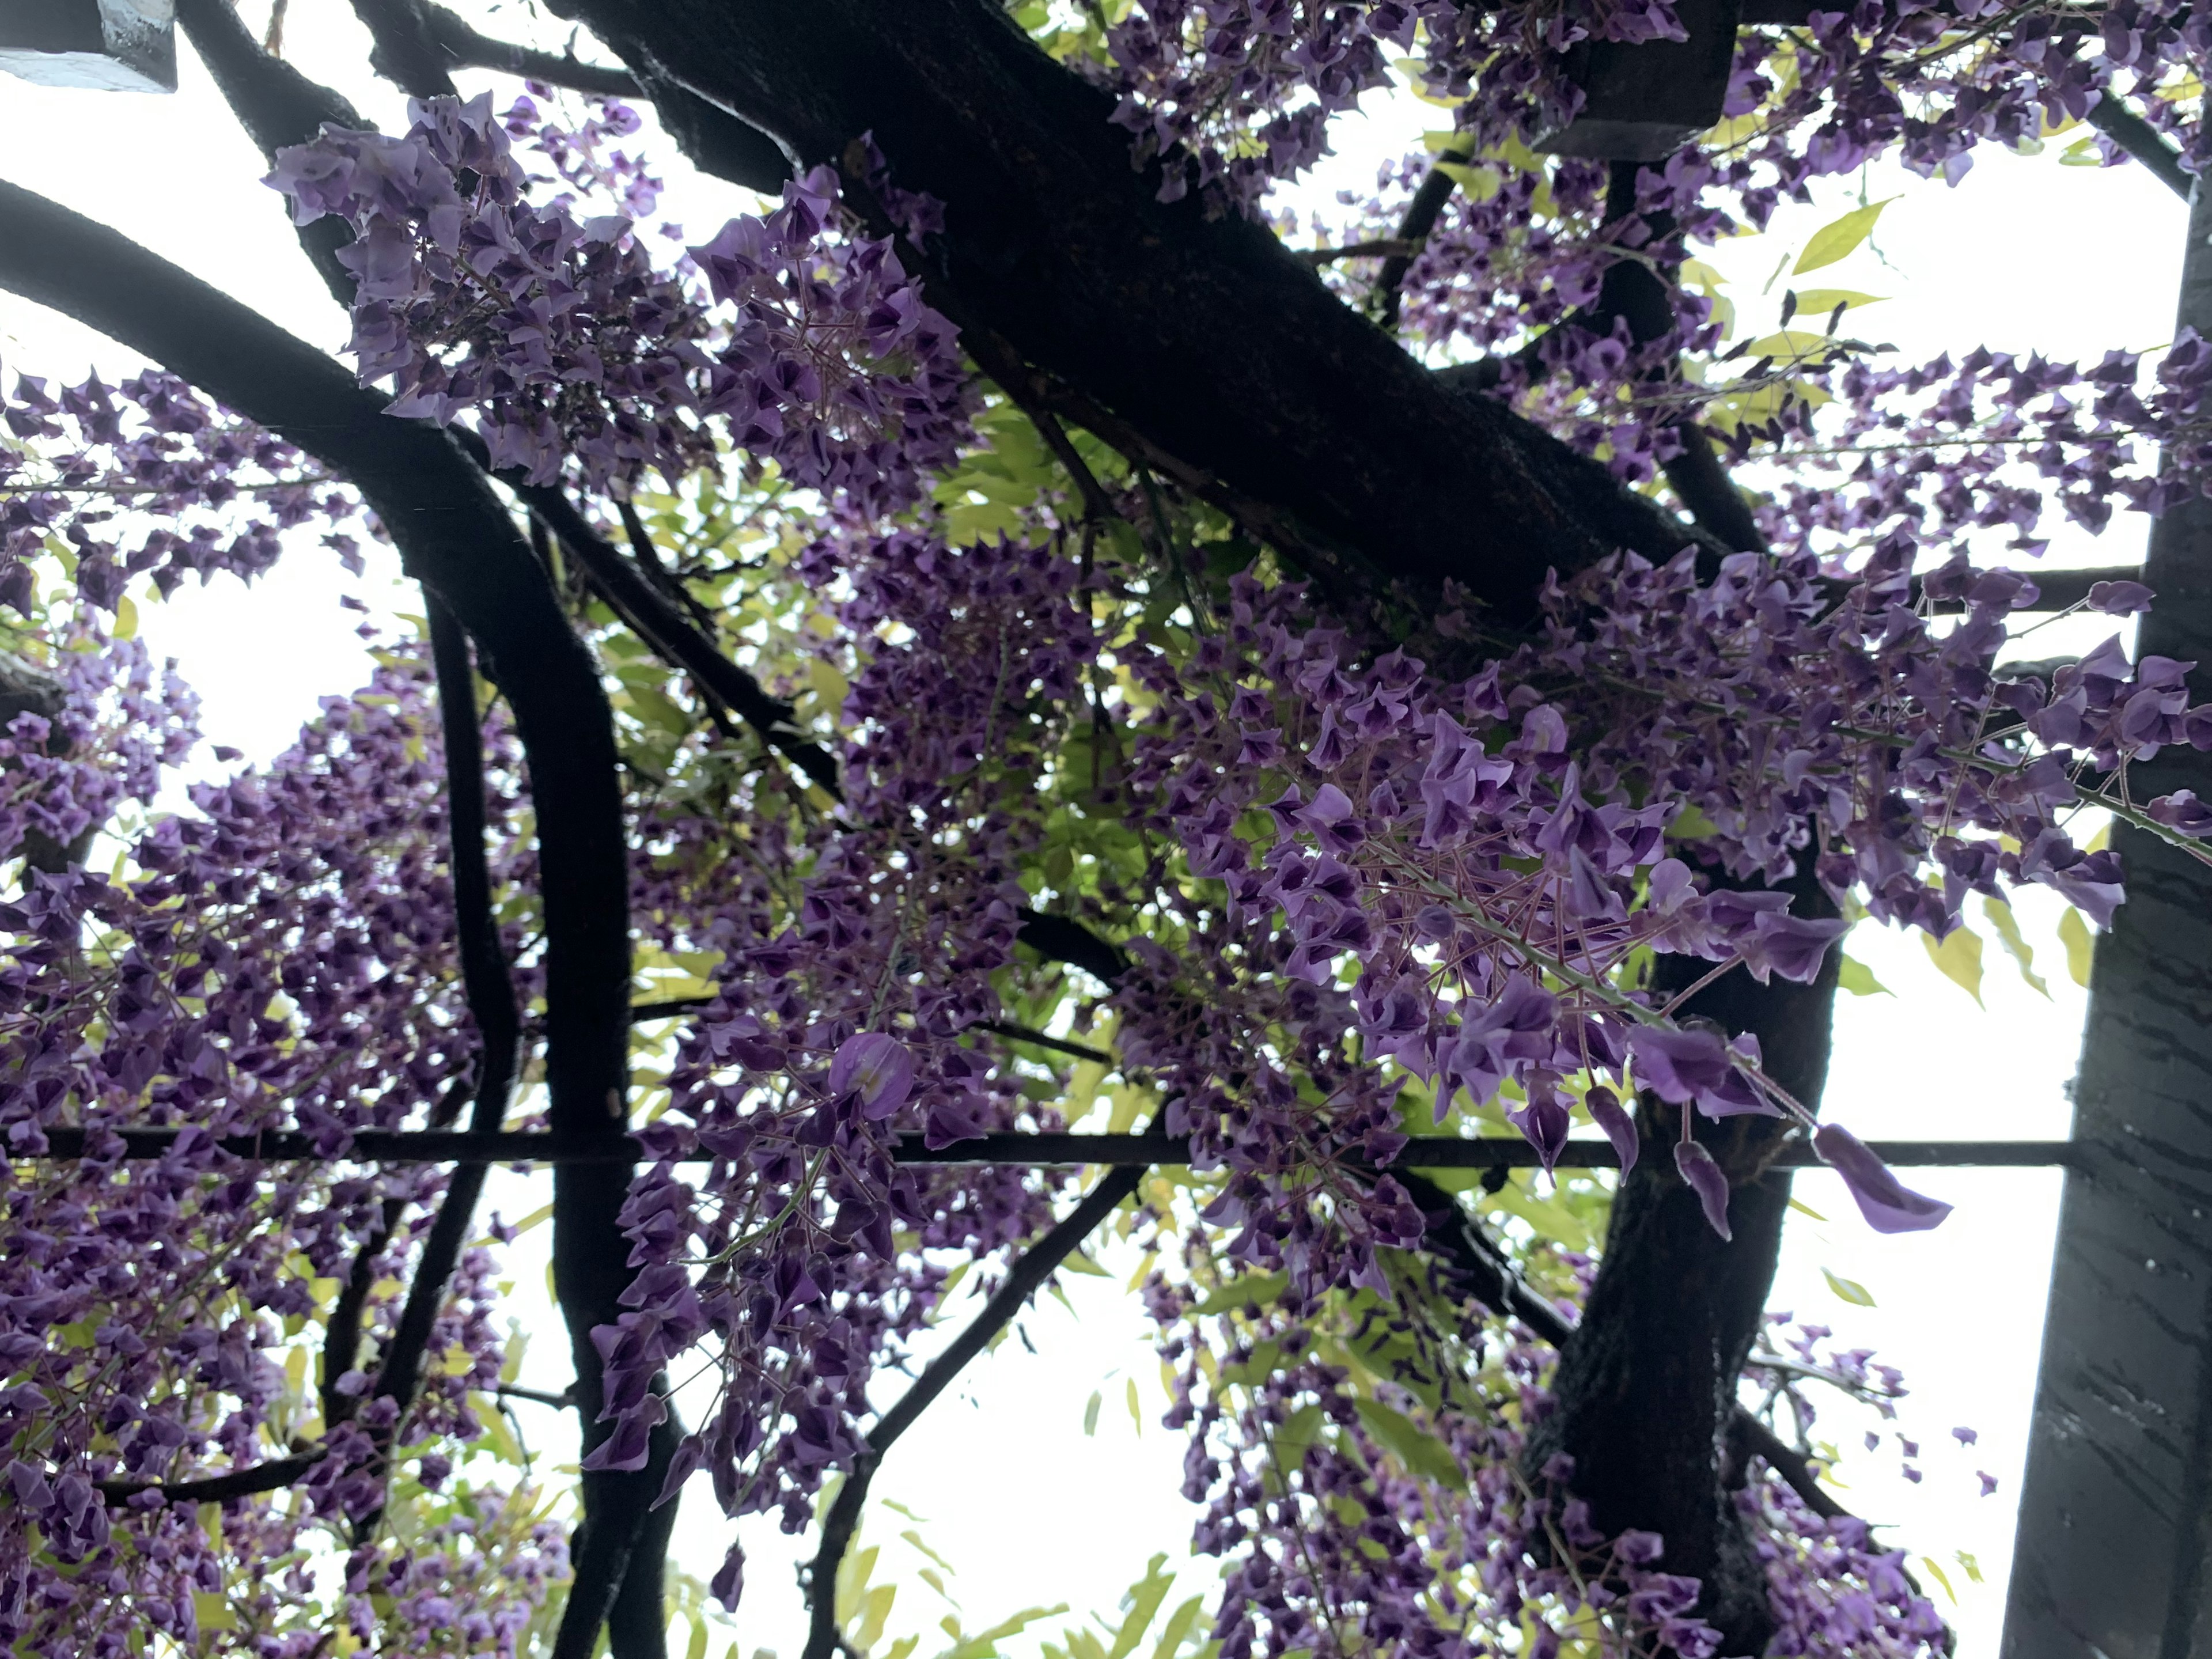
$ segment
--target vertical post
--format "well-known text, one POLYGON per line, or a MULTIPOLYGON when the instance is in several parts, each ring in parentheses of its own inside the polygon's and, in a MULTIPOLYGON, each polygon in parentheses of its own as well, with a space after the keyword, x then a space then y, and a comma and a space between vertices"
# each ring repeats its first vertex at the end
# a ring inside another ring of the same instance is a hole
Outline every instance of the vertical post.
MULTIPOLYGON (((2155 839, 2121 827, 2114 839, 2127 864, 2128 900, 2096 946, 2085 1036, 2074 1093, 2084 1162, 2067 1176, 2002 1650, 2003 1659, 2212 1659, 2212 870, 2155 839)), ((2212 698, 2212 501, 2200 496, 2164 515, 2151 532, 2146 578, 2157 599, 2139 635, 2139 651, 2197 662, 2191 700, 2212 698)), ((2212 336, 2212 188, 2200 179, 2191 198, 2179 321, 2212 336)), ((2184 787, 2212 795, 2212 757, 2170 750, 2130 775, 2138 797, 2184 787)))

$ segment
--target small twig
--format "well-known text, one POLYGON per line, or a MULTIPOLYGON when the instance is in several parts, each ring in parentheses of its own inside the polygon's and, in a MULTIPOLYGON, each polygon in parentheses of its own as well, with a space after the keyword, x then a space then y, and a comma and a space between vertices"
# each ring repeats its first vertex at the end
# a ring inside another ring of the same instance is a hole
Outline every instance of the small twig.
POLYGON ((1390 257, 1409 260, 1423 250, 1425 241, 1415 239, 1389 237, 1368 240, 1339 246, 1328 246, 1300 251, 1298 257, 1316 266, 1347 258, 1378 257, 1390 257))
POLYGON ((970 1028, 1050 1049, 1079 1059, 1111 1066, 1117 1063, 1116 1057, 1108 1052, 1051 1036, 1031 1026, 1011 1021, 977 1021, 970 1028))
POLYGON ((501 1383, 494 1390, 495 1396, 501 1399, 519 1399, 560 1409, 574 1409, 576 1405, 572 1390, 556 1393, 516 1385, 501 1383))
POLYGON ((802 1659, 833 1659, 841 1637, 836 1624, 836 1583, 838 1568, 857 1527, 872 1475, 888 1449, 950 1386, 967 1364, 990 1344, 1090 1233, 1137 1188, 1146 1171, 1141 1166, 1114 1170, 1064 1218, 1022 1255, 986 1306, 872 1428, 824 1520, 823 1538, 809 1574, 810 1631, 802 1659))
POLYGON ((109 1504, 120 1504, 147 1492, 158 1492, 166 1502, 185 1504, 220 1502, 277 1490, 292 1486, 326 1457, 328 1450, 319 1446, 309 1451, 236 1469, 225 1474, 177 1482, 111 1480, 97 1482, 98 1488, 109 1504))

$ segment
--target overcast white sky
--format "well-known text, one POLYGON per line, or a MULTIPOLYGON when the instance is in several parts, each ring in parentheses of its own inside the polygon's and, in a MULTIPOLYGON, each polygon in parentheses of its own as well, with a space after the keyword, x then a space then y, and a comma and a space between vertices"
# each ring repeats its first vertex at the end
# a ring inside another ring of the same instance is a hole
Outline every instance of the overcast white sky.
MULTIPOLYGON (((1922 1443, 1923 1483, 1905 1483, 1895 1440, 1866 1454, 1852 1419, 1837 1482, 1847 1503, 1946 1568, 1963 1659, 1994 1659, 2059 1187, 2054 1171, 1960 1171, 1915 1178, 1959 1208, 1938 1233, 1886 1240, 1863 1229, 1838 1182, 1820 1172, 1800 1179, 1800 1199, 1828 1219, 1793 1218, 1773 1302, 1906 1370, 1902 1426, 1922 1443), (1829 1273, 1865 1287, 1873 1307, 1842 1301, 1829 1273), (1999 1477, 1997 1497, 1978 1497, 1979 1469, 1999 1477), (1971 1451, 1950 1438, 1954 1425, 1979 1431, 1971 1451), (1985 1582, 1975 1585, 1955 1557, 1974 1557, 1985 1582)), ((1212 1583, 1212 1564, 1187 1559, 1191 1510, 1177 1495, 1182 1443, 1158 1427, 1158 1366, 1118 1279, 1077 1279, 1067 1287, 1079 1318, 1048 1300, 1024 1322, 1037 1353, 1006 1343, 888 1460, 877 1491, 929 1518, 927 1541, 949 1559, 970 1629, 1036 1602, 1109 1610, 1155 1551, 1167 1550, 1191 1593, 1212 1583), (1139 1382, 1147 1423, 1139 1435, 1121 1403, 1127 1378, 1139 1382), (1095 1437, 1080 1425, 1094 1389, 1107 1396, 1095 1437)), ((2079 358, 2168 338, 2185 222, 2182 204, 2136 168, 2107 173, 2057 166, 2057 145, 2039 160, 1989 154, 1956 190, 1876 177, 1870 195, 1899 193, 1872 242, 1819 281, 1893 297, 1863 314, 1863 331, 1920 356, 1982 344, 2079 358)), ((0 129, 15 136, 0 174, 108 222, 328 349, 343 340, 343 319, 301 260, 276 198, 256 181, 262 165, 185 50, 175 98, 49 90, 0 76, 0 129)), ((2030 897, 2019 908, 2051 996, 2036 995, 1992 947, 1982 1011, 1932 968, 1917 940, 1862 927, 1848 946, 1894 995, 1844 1000, 1826 1112, 1868 1136, 2063 1136, 2082 1008, 2054 935, 2058 911, 2030 897)), ((319 696, 354 688, 367 660, 336 595, 353 592, 382 611, 416 608, 387 559, 352 581, 310 544, 250 590, 228 579, 142 609, 143 633, 200 689, 209 735, 263 759, 285 746, 319 696)), ((365 74, 366 43, 339 0, 294 0, 286 38, 294 59, 389 125, 401 101, 365 74)), ((132 370, 131 355, 40 309, 0 294, 0 355, 9 368, 64 378, 132 370)), ((1440 113, 1400 97, 1340 125, 1337 157, 1314 183, 1316 201, 1341 184, 1358 189, 1440 113)), ((753 1557, 741 1644, 795 1654, 802 1626, 787 1540, 747 1533, 753 1557)), ((1785 210, 1768 235, 1733 245, 1720 258, 1750 327, 1770 322, 1759 293, 1784 252, 1850 204, 1839 189, 1815 210, 1785 210)), ((536 1261, 517 1259, 517 1312, 538 1332, 529 1379, 557 1389, 568 1380, 536 1261)), ((931 1628, 941 1609, 895 1538, 908 1522, 877 1507, 867 1527, 905 1583, 893 1629, 931 1628)), ((746 204, 739 191, 693 179, 664 150, 672 188, 663 210, 703 234, 746 204)), ((679 1534, 679 1559, 704 1577, 729 1535, 703 1492, 692 1492, 679 1534)), ((2071 564, 2139 560, 2143 526, 2123 518, 2102 542, 2063 536, 2053 558, 2071 564)), ((538 1207, 544 1182, 502 1176, 492 1200, 511 1218, 538 1207)), ((2094 641, 2042 637, 2037 653, 2094 641)), ((532 1424, 550 1447, 561 1425, 532 1424)))

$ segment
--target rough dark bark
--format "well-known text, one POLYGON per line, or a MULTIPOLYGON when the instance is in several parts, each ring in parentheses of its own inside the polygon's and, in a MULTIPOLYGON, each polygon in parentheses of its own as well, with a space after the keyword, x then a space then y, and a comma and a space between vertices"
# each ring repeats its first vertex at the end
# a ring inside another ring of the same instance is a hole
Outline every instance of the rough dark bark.
MULTIPOLYGON (((1722 1479, 1738 1383, 1773 1279, 1791 1176, 1771 1164, 1788 1125, 1757 1116, 1694 1123, 1697 1135, 1730 1176, 1732 1242, 1723 1242, 1706 1224, 1698 1199, 1677 1177, 1670 1154, 1681 1122, 1677 1112, 1647 1095, 1639 1106, 1645 1153, 1616 1194, 1598 1275, 1577 1329, 1563 1350, 1553 1383, 1556 1410, 1533 1434, 1528 1463, 1534 1470, 1559 1451, 1576 1460, 1571 1488, 1591 1504, 1596 1524, 1609 1534, 1634 1526, 1662 1534, 1666 1569, 1705 1581, 1700 1612, 1723 1632, 1725 1655, 1759 1653, 1772 1630, 1762 1572, 1722 1479)), ((1693 996, 1681 1012, 1759 1036, 1766 1072, 1808 1109, 1818 1105, 1827 1068, 1839 953, 1832 949, 1814 984, 1758 983, 1737 968, 1693 996)), ((1686 990, 1712 966, 1693 958, 1661 957, 1654 983, 1662 994, 1686 990)), ((1800 915, 1833 915, 1815 884, 1803 879, 1790 886, 1800 915)))
MULTIPOLYGON (((2212 871, 2165 842, 2116 825, 2113 844, 2126 861, 2128 900, 2096 946, 2083 1047, 2075 1090, 2076 1136, 2085 1161, 2066 1181, 2002 1646, 2005 1659, 2203 1659, 2212 1653, 2212 871)), ((2191 700, 2212 697, 2212 502, 2200 498, 2171 512, 2154 526, 2143 577, 2158 598, 2139 632, 2138 652, 2197 661, 2191 700)), ((2212 334, 2212 195, 2200 186, 2191 211, 2179 319, 2212 334)), ((2130 769, 2136 798, 2184 787, 2212 795, 2212 758, 2182 749, 2130 769)))
POLYGON ((854 141, 872 131, 899 187, 927 191, 947 203, 947 233, 929 241, 932 291, 963 323, 975 319, 1043 375, 1174 461, 1179 479, 1221 500, 1266 509, 1261 532, 1310 568, 1371 586, 1378 574, 1424 595, 1454 578, 1510 619, 1527 617, 1547 568, 1578 568, 1624 546, 1668 557, 1694 535, 1662 508, 1616 486, 1601 468, 1500 407, 1452 397, 1382 331, 1332 297, 1312 270, 1261 227, 1231 215, 1209 220, 1200 202, 1158 203, 1157 173, 1132 171, 1126 133, 1108 122, 1111 98, 1048 58, 987 0, 911 0, 890 8, 857 0, 568 0, 560 9, 593 27, 643 80, 669 80, 775 134, 808 162, 848 163, 854 141))

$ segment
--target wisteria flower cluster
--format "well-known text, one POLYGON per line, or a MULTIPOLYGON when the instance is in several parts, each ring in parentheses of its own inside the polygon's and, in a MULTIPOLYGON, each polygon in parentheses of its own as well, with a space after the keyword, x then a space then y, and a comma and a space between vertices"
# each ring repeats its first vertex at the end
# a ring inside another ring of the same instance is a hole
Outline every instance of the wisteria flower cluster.
POLYGON ((337 214, 357 232, 340 257, 357 280, 352 345, 362 383, 392 382, 394 414, 448 422, 469 414, 498 465, 551 484, 571 469, 591 488, 633 487, 652 469, 672 481, 718 463, 714 422, 726 422, 728 441, 805 486, 846 498, 860 512, 892 511, 912 501, 927 472, 950 464, 964 434, 970 391, 951 326, 926 304, 885 241, 841 237, 836 176, 823 168, 789 185, 777 212, 735 219, 692 254, 712 295, 652 264, 627 214, 576 219, 562 204, 533 204, 509 137, 483 97, 416 101, 405 137, 327 130, 315 143, 283 151, 270 182, 292 198, 299 223, 337 214))
POLYGON ((356 572, 360 567, 350 489, 319 476, 295 448, 214 404, 173 376, 149 369, 110 388, 95 374, 79 385, 50 391, 46 380, 19 375, 0 416, 15 446, 0 443, 0 603, 29 617, 36 606, 34 562, 49 550, 67 564, 77 592, 92 605, 112 612, 131 580, 144 574, 166 595, 192 574, 204 581, 220 571, 250 579, 270 568, 280 553, 282 532, 311 523, 325 525, 323 539, 356 572), (127 550, 120 538, 141 538, 127 550))

